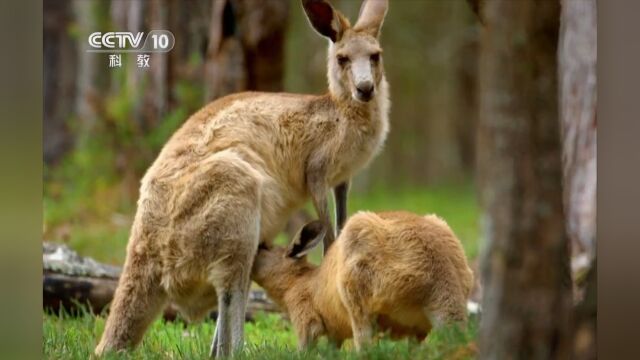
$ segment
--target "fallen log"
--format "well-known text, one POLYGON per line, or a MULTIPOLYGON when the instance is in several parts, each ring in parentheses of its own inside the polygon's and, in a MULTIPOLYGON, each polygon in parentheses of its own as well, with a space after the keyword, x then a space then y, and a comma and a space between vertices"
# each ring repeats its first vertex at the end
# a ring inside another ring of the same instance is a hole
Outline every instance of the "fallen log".
MULTIPOLYGON (((45 310, 57 313, 63 310, 69 314, 74 315, 87 311, 97 314, 105 312, 113 297, 121 270, 118 267, 102 264, 90 258, 80 256, 65 245, 48 243, 43 243, 43 306, 45 310)), ((255 289, 250 292, 249 302, 247 306, 247 319, 251 320, 257 311, 272 312, 279 312, 278 308, 266 295, 261 289, 255 289)), ((167 320, 176 320, 178 313, 174 304, 170 304, 163 310, 163 318, 167 320)), ((210 317, 217 317, 214 310, 210 317)))

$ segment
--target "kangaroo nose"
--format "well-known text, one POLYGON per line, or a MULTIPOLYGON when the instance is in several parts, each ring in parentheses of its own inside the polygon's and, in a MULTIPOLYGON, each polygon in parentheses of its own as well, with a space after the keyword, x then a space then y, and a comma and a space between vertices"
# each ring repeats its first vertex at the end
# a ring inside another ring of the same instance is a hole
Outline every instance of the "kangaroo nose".
POLYGON ((374 90, 374 86, 372 82, 369 81, 358 84, 356 87, 357 93, 361 100, 369 100, 372 96, 374 90))

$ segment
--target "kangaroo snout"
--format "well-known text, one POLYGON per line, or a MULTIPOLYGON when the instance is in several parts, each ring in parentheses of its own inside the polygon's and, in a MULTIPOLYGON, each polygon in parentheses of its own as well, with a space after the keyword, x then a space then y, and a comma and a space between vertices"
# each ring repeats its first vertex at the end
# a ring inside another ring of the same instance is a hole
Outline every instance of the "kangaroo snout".
POLYGON ((374 92, 375 88, 373 82, 369 81, 364 82, 360 83, 356 86, 356 96, 357 100, 365 102, 367 102, 372 99, 374 92))

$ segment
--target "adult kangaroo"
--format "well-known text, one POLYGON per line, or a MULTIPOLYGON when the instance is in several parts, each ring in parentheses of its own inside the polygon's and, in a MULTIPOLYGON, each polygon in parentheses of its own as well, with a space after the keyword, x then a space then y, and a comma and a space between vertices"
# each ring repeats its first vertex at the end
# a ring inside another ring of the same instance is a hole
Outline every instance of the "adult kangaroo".
POLYGON ((173 301, 187 319, 197 320, 218 304, 218 319, 211 350, 211 356, 225 356, 242 347, 244 318, 253 260, 260 242, 271 242, 291 214, 311 198, 320 220, 329 229, 324 244, 326 252, 335 237, 328 210, 327 195, 332 187, 336 201, 336 228, 341 230, 346 218, 346 201, 349 179, 380 151, 388 130, 388 87, 384 74, 378 37, 388 6, 387 0, 366 0, 361 7, 359 18, 353 28, 345 17, 324 0, 302 0, 303 7, 310 22, 316 31, 330 39, 328 55, 329 93, 321 96, 278 93, 245 92, 224 97, 209 104, 190 117, 166 144, 141 181, 140 196, 128 244, 125 264, 101 341, 95 350, 96 354, 136 346, 148 326, 168 300, 173 301))

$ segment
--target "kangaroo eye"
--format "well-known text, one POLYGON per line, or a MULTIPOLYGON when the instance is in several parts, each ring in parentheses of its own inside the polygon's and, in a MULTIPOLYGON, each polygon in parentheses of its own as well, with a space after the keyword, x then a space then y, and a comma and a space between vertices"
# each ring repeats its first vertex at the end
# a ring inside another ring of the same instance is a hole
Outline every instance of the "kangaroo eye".
POLYGON ((379 53, 375 53, 370 56, 370 60, 375 63, 377 63, 378 62, 380 58, 380 54, 379 53))
POLYGON ((338 64, 343 67, 347 65, 349 62, 350 61, 348 57, 347 56, 339 55, 337 57, 338 64))

